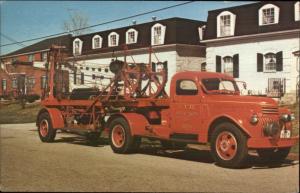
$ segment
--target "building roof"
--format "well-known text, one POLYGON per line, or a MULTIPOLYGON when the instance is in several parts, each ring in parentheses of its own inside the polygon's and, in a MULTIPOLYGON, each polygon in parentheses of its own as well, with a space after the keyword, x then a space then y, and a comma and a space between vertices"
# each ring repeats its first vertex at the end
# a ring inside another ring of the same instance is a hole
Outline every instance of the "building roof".
POLYGON ((270 32, 284 31, 289 30, 300 29, 300 21, 295 21, 294 16, 294 4, 298 1, 264 1, 258 3, 248 4, 239 6, 220 9, 214 10, 208 12, 208 16, 206 29, 204 37, 205 40, 208 40, 217 38, 217 17, 221 12, 225 11, 229 11, 236 15, 235 30, 234 36, 242 36, 247 35, 260 34, 270 32), (266 4, 270 3, 277 6, 278 6, 280 10, 279 19, 279 23, 270 25, 259 26, 259 15, 258 13, 260 8, 266 4))
MULTIPOLYGON (((154 21, 145 23, 107 30, 78 36, 72 37, 72 42, 78 37, 83 43, 82 51, 81 55, 93 54, 98 53, 105 53, 109 52, 120 51, 124 49, 123 46, 126 42, 126 31, 132 28, 138 31, 138 36, 137 43, 132 44, 128 44, 128 49, 134 49, 148 47, 151 45, 151 28, 154 24, 159 23, 167 27, 166 29, 164 45, 171 44, 181 44, 196 45, 200 45, 200 41, 199 37, 198 28, 206 24, 206 22, 175 17, 167 19, 154 21), (112 47, 108 47, 108 36, 111 32, 115 32, 119 34, 119 46, 112 47), (95 35, 99 35, 103 38, 102 43, 102 48, 92 49, 92 39, 95 35)), ((73 55, 71 52, 69 55, 73 55)), ((72 50, 68 51, 72 52, 72 50)))
POLYGON ((50 38, 43 40, 31 45, 25 47, 2 56, 0 57, 3 58, 10 57, 16 55, 20 55, 28 53, 36 52, 44 50, 50 49, 51 45, 54 44, 63 46, 67 46, 65 47, 68 48, 71 46, 71 35, 62 35, 64 36, 53 37, 55 38, 50 38))

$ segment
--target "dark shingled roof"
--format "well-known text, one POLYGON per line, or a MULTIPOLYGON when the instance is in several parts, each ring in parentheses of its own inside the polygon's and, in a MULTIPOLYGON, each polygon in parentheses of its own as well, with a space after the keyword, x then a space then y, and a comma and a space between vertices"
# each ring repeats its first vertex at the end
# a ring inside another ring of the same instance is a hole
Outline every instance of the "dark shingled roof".
MULTIPOLYGON (((181 44, 196 45, 200 45, 200 41, 199 37, 198 28, 206 24, 206 22, 188 19, 174 17, 169 19, 153 21, 146 23, 139 24, 98 32, 72 37, 72 41, 77 38, 83 41, 82 54, 83 55, 98 53, 104 53, 123 50, 123 46, 126 42, 126 31, 131 28, 133 28, 138 31, 138 36, 137 43, 127 45, 129 49, 132 49, 148 47, 151 45, 151 28, 154 24, 159 23, 167 27, 166 29, 164 45, 171 44, 181 44), (111 32, 115 32, 119 34, 119 46, 113 47, 108 47, 108 36, 111 32), (94 35, 100 35, 103 39, 102 48, 96 49, 92 49, 92 39, 94 35)), ((70 55, 72 55, 72 49, 70 49, 70 55)))
POLYGON ((64 46, 66 46, 66 48, 70 48, 71 46, 71 35, 62 35, 64 36, 60 36, 43 40, 31 45, 20 49, 7 54, 0 57, 6 57, 16 55, 23 54, 31 52, 35 52, 47 49, 49 49, 53 43, 54 44, 64 46))
POLYGON ((257 3, 249 4, 233 7, 214 10, 208 12, 208 16, 206 29, 204 37, 205 40, 213 39, 217 38, 217 17, 221 12, 225 11, 229 11, 236 15, 236 23, 234 36, 238 36, 256 34, 271 32, 282 31, 287 30, 300 29, 300 21, 294 21, 294 4, 298 1, 264 1, 257 3), (258 12, 260 8, 264 5, 269 3, 274 4, 280 8, 279 23, 271 25, 259 26, 258 21, 258 16, 259 18, 258 12))

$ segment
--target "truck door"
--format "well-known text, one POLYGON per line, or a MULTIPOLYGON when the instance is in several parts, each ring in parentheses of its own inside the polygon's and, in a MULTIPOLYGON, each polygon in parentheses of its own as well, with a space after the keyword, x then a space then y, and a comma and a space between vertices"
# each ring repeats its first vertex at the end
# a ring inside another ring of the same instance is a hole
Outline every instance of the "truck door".
POLYGON ((199 94, 200 90, 198 84, 196 80, 188 79, 180 79, 176 81, 176 89, 172 103, 172 115, 171 119, 172 119, 171 125, 173 133, 183 134, 182 137, 185 134, 199 134, 201 121, 200 112, 200 101, 201 99, 199 94))

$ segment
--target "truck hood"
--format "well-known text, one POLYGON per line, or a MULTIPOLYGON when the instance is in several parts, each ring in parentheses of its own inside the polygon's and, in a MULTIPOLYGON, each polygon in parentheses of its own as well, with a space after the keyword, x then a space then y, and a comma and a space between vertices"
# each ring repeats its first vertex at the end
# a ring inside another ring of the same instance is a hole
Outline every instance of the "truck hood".
POLYGON ((277 103, 274 99, 266 97, 250 96, 232 95, 209 95, 208 99, 209 98, 212 100, 220 102, 240 103, 242 103, 246 104, 246 103, 250 104, 254 104, 263 106, 268 105, 274 106, 278 104, 277 103))

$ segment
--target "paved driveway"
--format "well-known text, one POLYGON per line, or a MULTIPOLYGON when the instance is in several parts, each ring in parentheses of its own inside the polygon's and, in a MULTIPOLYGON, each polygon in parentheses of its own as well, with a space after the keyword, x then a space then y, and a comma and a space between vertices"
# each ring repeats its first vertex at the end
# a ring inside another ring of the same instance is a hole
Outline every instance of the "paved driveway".
POLYGON ((249 167, 242 169, 227 169, 216 166, 213 162, 207 150, 197 150, 189 148, 184 151, 170 151, 162 150, 159 145, 152 144, 145 144, 138 154, 120 155, 113 153, 109 146, 104 143, 93 146, 89 146, 83 137, 79 137, 75 135, 66 133, 58 133, 55 144, 40 143, 34 124, 19 124, 17 125, 1 125, 1 191, 117 191, 165 191, 180 192, 185 191, 218 192, 299 192, 299 166, 298 161, 288 160, 284 164, 274 166, 270 163, 263 163, 255 156, 249 156, 249 167))

